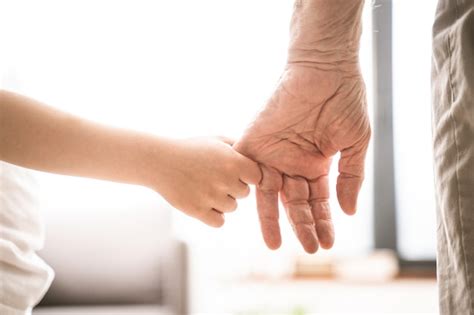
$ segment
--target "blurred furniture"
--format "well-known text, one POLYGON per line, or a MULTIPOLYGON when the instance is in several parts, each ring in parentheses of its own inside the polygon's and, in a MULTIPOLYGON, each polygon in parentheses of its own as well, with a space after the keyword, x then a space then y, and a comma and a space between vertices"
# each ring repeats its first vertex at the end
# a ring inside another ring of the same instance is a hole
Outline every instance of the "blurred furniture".
MULTIPOLYGON (((91 192, 81 192, 80 200, 76 197, 65 206, 64 198, 45 204, 46 234, 45 248, 38 254, 54 269, 56 274, 52 286, 43 299, 33 311, 33 315, 83 315, 92 314, 97 315, 108 314, 112 315, 131 314, 135 315, 176 314, 187 314, 187 257, 185 244, 173 238, 171 234, 171 211, 154 193, 144 190, 138 190, 131 194, 124 191, 119 187, 113 187, 114 192, 107 192, 114 197, 99 198, 91 192)), ((100 186, 98 191, 106 189, 100 186)))

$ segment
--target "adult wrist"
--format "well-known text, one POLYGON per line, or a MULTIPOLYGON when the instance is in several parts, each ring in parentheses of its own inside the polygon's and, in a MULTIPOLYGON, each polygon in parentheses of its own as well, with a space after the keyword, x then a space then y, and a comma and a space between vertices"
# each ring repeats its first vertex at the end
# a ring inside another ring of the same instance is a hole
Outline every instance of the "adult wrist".
POLYGON ((290 30, 290 42, 288 54, 288 64, 301 64, 307 66, 313 66, 325 69, 332 69, 336 68, 344 70, 358 69, 359 42, 362 29, 361 22, 361 17, 364 0, 296 0, 290 30))

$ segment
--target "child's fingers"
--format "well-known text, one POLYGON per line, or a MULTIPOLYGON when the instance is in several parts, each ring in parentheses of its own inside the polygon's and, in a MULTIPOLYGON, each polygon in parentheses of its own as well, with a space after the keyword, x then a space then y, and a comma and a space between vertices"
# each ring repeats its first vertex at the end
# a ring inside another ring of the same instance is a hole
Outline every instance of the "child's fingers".
POLYGON ((239 156, 240 172, 240 180, 245 183, 250 184, 256 185, 260 183, 262 177, 262 173, 258 164, 253 161, 250 159, 238 153, 240 157, 239 156))
POLYGON ((215 203, 215 209, 217 209, 221 212, 232 212, 236 210, 237 208, 237 201, 231 196, 227 195, 219 198, 214 201, 215 203))
POLYGON ((240 180, 238 180, 235 185, 232 189, 231 195, 236 199, 244 198, 248 196, 250 193, 250 186, 240 180))
POLYGON ((225 221, 224 214, 214 209, 210 209, 209 211, 206 211, 200 219, 203 222, 208 225, 212 227, 217 227, 215 228, 221 227, 224 223, 225 221))

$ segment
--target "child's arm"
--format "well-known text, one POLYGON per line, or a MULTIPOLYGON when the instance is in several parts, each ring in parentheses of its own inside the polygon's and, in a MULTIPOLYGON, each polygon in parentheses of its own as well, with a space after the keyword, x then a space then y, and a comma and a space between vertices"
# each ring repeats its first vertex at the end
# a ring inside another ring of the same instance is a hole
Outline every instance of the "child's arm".
POLYGON ((217 139, 172 140, 132 131, 108 127, 82 119, 46 106, 34 100, 9 92, 0 90, 0 159, 10 163, 34 169, 61 174, 94 178, 146 186, 156 190, 175 207, 190 215, 212 226, 220 226, 225 222, 221 212, 233 211, 236 207, 235 199, 247 196, 249 189, 248 184, 257 184, 261 176, 258 165, 235 151, 227 144, 217 139))

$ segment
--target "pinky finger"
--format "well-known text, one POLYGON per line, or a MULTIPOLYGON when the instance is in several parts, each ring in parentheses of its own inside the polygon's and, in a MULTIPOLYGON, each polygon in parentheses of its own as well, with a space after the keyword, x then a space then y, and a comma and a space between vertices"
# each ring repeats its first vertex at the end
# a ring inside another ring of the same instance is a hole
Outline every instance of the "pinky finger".
POLYGON ((199 219, 203 222, 208 225, 212 227, 218 228, 222 226, 225 222, 225 218, 223 213, 215 209, 212 209, 208 211, 199 219))

